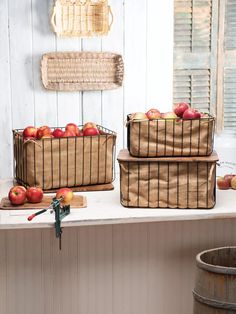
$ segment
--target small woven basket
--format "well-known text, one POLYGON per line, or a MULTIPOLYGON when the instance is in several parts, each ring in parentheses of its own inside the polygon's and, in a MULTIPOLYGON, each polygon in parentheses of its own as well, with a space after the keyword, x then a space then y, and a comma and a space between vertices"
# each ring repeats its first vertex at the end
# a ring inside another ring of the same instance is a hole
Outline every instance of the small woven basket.
POLYGON ((113 17, 112 12, 107 0, 57 0, 54 6, 53 11, 51 18, 51 23, 54 31, 58 36, 67 37, 87 37, 107 35, 110 29, 113 22, 113 17))
POLYGON ((51 53, 44 54, 41 63, 42 81, 45 88, 50 90, 65 91, 101 90, 115 89, 122 86, 124 72, 124 68, 122 56, 117 54, 106 52, 57 52, 51 53))

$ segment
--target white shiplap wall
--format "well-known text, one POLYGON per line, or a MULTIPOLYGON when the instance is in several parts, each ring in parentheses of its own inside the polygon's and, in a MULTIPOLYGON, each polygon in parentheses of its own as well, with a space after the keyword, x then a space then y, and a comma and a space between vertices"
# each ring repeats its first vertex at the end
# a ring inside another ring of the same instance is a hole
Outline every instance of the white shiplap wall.
POLYGON ((231 245, 236 245, 236 220, 217 220, 215 221, 198 221, 168 222, 89 227, 66 228, 63 233, 62 252, 58 248, 58 242, 55 237, 54 230, 47 229, 0 231, 0 314, 131 314, 191 314, 193 305, 192 292, 195 276, 195 257, 197 253, 209 248, 231 245))
POLYGON ((57 38, 51 30, 49 19, 50 11, 53 4, 53 0, 23 0, 19 1, 11 0, 0 0, 0 104, 1 108, 0 123, 0 179, 9 178, 12 174, 12 143, 11 132, 12 128, 23 128, 28 125, 41 125, 62 126, 69 122, 82 123, 88 121, 99 123, 118 132, 117 151, 126 144, 124 122, 127 114, 134 111, 143 111, 151 107, 155 106, 166 112, 171 108, 172 94, 172 72, 173 0, 168 0, 163 2, 160 9, 157 0, 109 0, 114 16, 114 23, 108 37, 83 39, 65 39, 57 38), (47 91, 43 89, 40 77, 40 60, 43 53, 54 51, 69 51, 67 50, 102 51, 111 51, 123 54, 125 65, 125 79, 123 88, 116 90, 100 92, 81 92, 69 93, 47 91))

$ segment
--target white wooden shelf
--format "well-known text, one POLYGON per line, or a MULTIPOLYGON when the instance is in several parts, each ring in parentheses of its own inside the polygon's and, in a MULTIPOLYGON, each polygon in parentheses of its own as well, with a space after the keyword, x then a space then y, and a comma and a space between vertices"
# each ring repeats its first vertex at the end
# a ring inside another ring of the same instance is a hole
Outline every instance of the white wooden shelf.
MULTIPOLYGON (((214 209, 208 210, 198 209, 200 210, 182 209, 152 209, 126 208, 120 205, 119 192, 119 183, 118 180, 115 184, 115 191, 97 192, 92 192, 82 193, 87 196, 88 207, 81 209, 72 209, 71 214, 64 219, 62 226, 66 227, 75 226, 98 225, 148 222, 167 221, 201 220, 208 219, 223 219, 236 218, 236 209, 235 205, 236 201, 236 191, 232 190, 224 191, 217 190, 217 203, 214 209)), ((48 228, 53 226, 54 220, 54 215, 49 213, 49 211, 35 218, 32 222, 28 222, 27 217, 36 210, 10 210, 5 210, 0 212, 0 229, 20 229, 43 228, 48 228)), ((4 182, 0 182, 0 197, 6 196, 11 184, 10 180, 4 182)))

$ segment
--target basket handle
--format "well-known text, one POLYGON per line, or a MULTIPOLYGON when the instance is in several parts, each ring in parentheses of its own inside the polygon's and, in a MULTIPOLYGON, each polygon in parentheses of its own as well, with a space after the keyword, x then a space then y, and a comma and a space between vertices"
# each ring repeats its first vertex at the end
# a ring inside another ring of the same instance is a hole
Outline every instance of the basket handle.
POLYGON ((111 19, 110 23, 108 27, 108 31, 110 31, 112 25, 114 20, 114 18, 110 5, 109 8, 109 12, 111 19))
POLYGON ((55 33, 56 33, 56 24, 55 19, 56 13, 56 9, 54 6, 53 11, 51 18, 51 24, 55 33))

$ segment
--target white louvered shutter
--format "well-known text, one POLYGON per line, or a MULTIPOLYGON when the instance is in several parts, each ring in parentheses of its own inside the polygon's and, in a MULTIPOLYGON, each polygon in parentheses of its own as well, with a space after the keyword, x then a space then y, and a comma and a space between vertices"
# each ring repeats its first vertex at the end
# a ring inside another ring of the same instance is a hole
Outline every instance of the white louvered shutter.
POLYGON ((224 50, 224 68, 223 99, 224 109, 223 107, 224 117, 224 129, 230 131, 236 131, 236 1, 234 0, 226 0, 225 15, 224 50))
POLYGON ((197 108, 205 112, 215 113, 216 97, 216 65, 217 59, 215 53, 217 49, 217 23, 214 18, 217 16, 218 5, 218 1, 212 0, 175 0, 174 23, 174 88, 173 99, 174 103, 185 101, 190 103, 192 107, 197 108))

